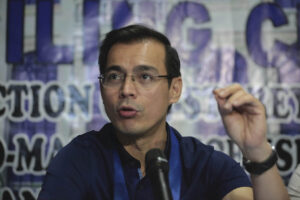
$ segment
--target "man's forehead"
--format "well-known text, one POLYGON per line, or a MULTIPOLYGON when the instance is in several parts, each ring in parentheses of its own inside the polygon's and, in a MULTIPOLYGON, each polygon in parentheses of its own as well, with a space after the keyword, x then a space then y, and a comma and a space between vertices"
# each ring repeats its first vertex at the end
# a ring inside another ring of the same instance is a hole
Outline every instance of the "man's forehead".
MULTIPOLYGON (((147 56, 145 64, 141 59, 141 64, 137 63, 137 66, 132 67, 132 71, 141 70, 149 70, 158 71, 157 66, 162 64, 166 70, 165 61, 166 57, 164 44, 159 41, 156 40, 151 38, 147 38, 147 39, 133 41, 131 42, 119 42, 112 45, 107 56, 107 64, 105 68, 105 72, 112 70, 116 70, 121 71, 125 68, 122 64, 123 63, 117 63, 119 62, 119 56, 127 58, 128 58, 132 57, 126 55, 126 50, 123 48, 130 48, 136 45, 142 44, 141 45, 145 45, 145 49, 149 49, 149 45, 151 45, 150 49, 152 50, 150 52, 149 50, 147 55, 152 55, 149 57, 147 56), (156 64, 158 60, 162 60, 160 64, 156 64), (109 62, 109 60, 111 61, 113 62, 109 62), (117 62, 114 61, 118 60, 117 62)), ((138 56, 140 52, 144 52, 143 46, 141 50, 136 50, 138 56)), ((140 58, 145 58, 141 53, 142 57, 140 58)))
POLYGON ((120 41, 113 44, 110 48, 108 52, 109 55, 109 51, 110 53, 112 49, 115 50, 115 47, 118 46, 126 46, 130 47, 134 45, 141 44, 150 44, 159 46, 163 48, 164 51, 165 49, 165 45, 160 41, 154 38, 142 38, 144 39, 140 39, 129 41, 120 41))

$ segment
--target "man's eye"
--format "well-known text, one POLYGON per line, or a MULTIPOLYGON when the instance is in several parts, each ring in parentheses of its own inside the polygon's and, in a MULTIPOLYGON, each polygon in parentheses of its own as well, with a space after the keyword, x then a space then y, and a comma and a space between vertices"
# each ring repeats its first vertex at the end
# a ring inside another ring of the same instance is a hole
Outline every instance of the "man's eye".
POLYGON ((111 74, 107 74, 106 79, 109 80, 116 80, 120 79, 120 75, 116 73, 109 73, 111 74))
POLYGON ((150 74, 144 73, 143 74, 139 74, 141 75, 139 76, 141 80, 145 80, 143 81, 148 80, 150 81, 153 80, 154 76, 150 74))

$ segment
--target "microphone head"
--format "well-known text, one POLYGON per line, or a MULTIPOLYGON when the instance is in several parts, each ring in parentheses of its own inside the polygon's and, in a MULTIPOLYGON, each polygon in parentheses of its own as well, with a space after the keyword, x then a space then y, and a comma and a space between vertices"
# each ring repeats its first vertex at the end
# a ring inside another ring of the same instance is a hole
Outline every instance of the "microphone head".
POLYGON ((166 157, 163 152, 159 149, 157 148, 153 148, 155 149, 150 149, 146 154, 145 160, 146 168, 146 174, 148 174, 155 170, 161 169, 162 170, 166 173, 168 173, 169 169, 168 161, 166 157))

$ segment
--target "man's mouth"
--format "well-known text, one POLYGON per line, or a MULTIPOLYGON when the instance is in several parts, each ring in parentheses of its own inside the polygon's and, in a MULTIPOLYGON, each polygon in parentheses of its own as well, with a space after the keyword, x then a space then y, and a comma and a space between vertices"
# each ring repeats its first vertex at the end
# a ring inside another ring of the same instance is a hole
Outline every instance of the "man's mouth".
POLYGON ((135 108, 127 106, 123 106, 118 109, 118 114, 119 112, 120 117, 125 118, 131 118, 136 116, 137 112, 137 110, 135 108))

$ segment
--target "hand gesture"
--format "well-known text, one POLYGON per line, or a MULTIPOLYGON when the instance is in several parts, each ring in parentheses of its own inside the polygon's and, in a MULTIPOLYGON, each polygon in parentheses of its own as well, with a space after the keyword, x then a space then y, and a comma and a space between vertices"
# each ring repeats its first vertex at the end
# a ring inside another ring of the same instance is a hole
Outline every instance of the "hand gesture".
POLYGON ((239 84, 234 84, 227 87, 216 89, 213 92, 215 96, 224 125, 230 138, 238 145, 244 156, 250 160, 260 162, 267 158, 270 154, 271 148, 267 141, 266 136, 266 122, 265 109, 263 105, 260 101, 250 94, 245 91, 239 84))

